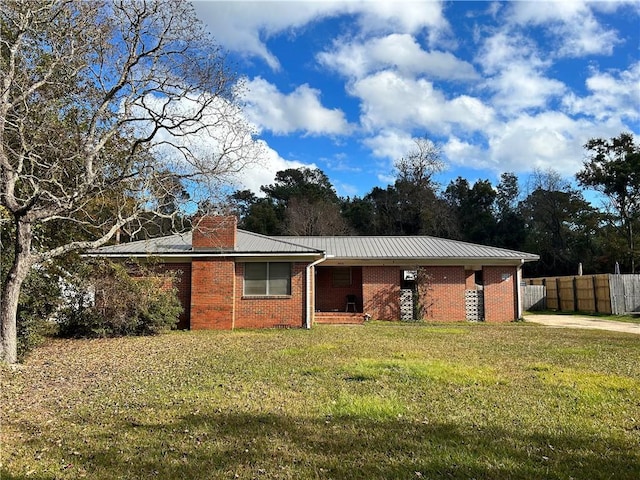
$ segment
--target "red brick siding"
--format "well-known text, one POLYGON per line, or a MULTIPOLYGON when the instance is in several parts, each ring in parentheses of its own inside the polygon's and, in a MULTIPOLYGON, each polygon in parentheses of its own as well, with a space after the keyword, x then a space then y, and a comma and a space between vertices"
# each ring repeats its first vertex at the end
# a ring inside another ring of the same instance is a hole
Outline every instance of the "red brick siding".
POLYGON ((431 266, 423 267, 426 278, 421 287, 420 295, 424 318, 428 320, 445 321, 464 321, 466 317, 464 294, 466 288, 467 276, 463 266, 431 266))
POLYGON ((401 272, 399 267, 372 266, 362 267, 362 284, 363 312, 370 315, 373 320, 400 320, 399 300, 400 296, 400 278, 401 272))
POLYGON ((195 222, 195 227, 192 233, 192 247, 196 249, 201 248, 213 248, 232 249, 236 246, 237 220, 235 216, 216 216, 214 217, 203 217, 195 222))
POLYGON ((465 288, 468 290, 476 290, 475 276, 475 272, 472 270, 466 270, 465 272, 466 280, 466 284, 465 288))
POLYGON ((484 287, 485 321, 490 322, 507 322, 515 320, 517 315, 516 310, 516 295, 515 291, 516 287, 517 279, 516 275, 517 271, 516 267, 503 266, 505 267, 483 267, 484 287), (503 275, 508 277, 503 280, 503 275))
POLYGON ((316 287, 317 305, 318 310, 322 312, 345 311, 347 295, 355 295, 357 299, 357 311, 362 312, 362 267, 351 267, 351 277, 352 281, 350 286, 340 287, 333 286, 333 267, 316 267, 317 274, 316 279, 317 283, 316 287))
POLYGON ((266 328, 280 326, 302 327, 305 325, 306 313, 305 308, 306 304, 305 275, 306 263, 292 263, 291 295, 284 297, 275 297, 243 296, 244 263, 237 263, 235 269, 236 280, 235 285, 235 305, 236 311, 235 328, 266 328))
POLYGON ((194 258, 192 262, 191 289, 191 316, 190 323, 191 329, 232 329, 234 324, 234 295, 235 277, 234 260, 221 258, 194 258))

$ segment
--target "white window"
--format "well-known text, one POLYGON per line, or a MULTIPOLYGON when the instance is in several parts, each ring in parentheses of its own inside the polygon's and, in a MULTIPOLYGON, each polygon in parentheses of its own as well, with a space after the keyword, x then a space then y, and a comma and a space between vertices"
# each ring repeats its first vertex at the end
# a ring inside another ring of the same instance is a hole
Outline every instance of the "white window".
POLYGON ((291 264, 278 262, 265 262, 263 263, 246 263, 244 275, 244 295, 251 296, 266 296, 291 295, 291 264))

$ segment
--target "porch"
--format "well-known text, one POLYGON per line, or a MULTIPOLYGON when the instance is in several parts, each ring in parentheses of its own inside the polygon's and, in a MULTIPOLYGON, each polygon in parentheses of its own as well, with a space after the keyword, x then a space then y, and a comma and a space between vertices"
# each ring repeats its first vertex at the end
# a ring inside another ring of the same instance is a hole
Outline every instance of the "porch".
POLYGON ((363 311, 363 286, 362 267, 358 266, 321 266, 316 267, 315 280, 315 306, 316 312, 338 313, 343 312, 359 313, 361 315, 363 311))

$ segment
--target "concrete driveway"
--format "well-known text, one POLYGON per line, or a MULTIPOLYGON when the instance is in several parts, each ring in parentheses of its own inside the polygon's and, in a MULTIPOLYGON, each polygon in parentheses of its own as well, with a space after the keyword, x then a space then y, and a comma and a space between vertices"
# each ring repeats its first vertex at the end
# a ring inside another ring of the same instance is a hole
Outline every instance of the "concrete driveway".
POLYGON ((596 329, 627 333, 631 333, 640 335, 640 324, 596 319, 589 317, 569 315, 524 315, 525 321, 558 328, 569 328, 596 329))

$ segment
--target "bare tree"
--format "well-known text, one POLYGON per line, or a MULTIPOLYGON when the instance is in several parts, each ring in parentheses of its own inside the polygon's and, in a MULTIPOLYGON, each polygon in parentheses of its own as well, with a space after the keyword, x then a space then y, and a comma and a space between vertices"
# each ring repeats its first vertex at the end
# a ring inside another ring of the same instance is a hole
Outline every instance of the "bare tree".
POLYGON ((444 169, 444 164, 441 158, 441 148, 430 140, 426 138, 419 138, 414 140, 416 145, 407 155, 396 161, 394 165, 398 175, 394 187, 397 193, 399 210, 395 220, 399 233, 406 234, 441 234, 448 229, 445 225, 446 221, 446 211, 437 197, 438 185, 433 176, 444 169))
POLYGON ((341 215, 339 206, 327 200, 322 200, 310 201, 308 198, 294 197, 289 201, 285 211, 286 219, 286 231, 288 235, 305 236, 340 235, 349 235, 351 232, 346 222, 341 215))
POLYGON ((427 138, 419 138, 414 140, 415 146, 407 155, 395 161, 394 165, 398 173, 398 180, 402 182, 406 182, 417 186, 423 189, 432 189, 436 186, 432 178, 434 174, 439 173, 443 170, 445 166, 441 158, 441 148, 436 144, 427 138))
POLYGON ((104 245, 126 224, 130 230, 143 215, 148 222, 149 212, 165 218, 175 215, 179 208, 167 209, 166 199, 185 200, 186 196, 172 195, 178 181, 187 189, 191 203, 210 195, 228 175, 234 174, 258 155, 252 135, 240 112, 236 80, 226 66, 224 57, 203 30, 189 4, 178 0, 137 1, 99 0, 88 2, 79 0, 23 1, 0 0, 0 132, 1 204, 14 232, 12 240, 13 262, 2 287, 0 360, 16 363, 16 314, 20 289, 30 269, 69 252, 104 245), (207 149, 197 146, 207 141, 207 149))

